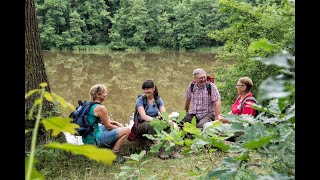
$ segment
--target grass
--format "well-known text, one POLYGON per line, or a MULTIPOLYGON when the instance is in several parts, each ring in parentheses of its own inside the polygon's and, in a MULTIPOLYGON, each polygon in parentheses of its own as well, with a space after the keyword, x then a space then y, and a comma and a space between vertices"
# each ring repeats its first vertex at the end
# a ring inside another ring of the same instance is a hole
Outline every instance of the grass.
MULTIPOLYGON (((36 157, 39 161, 36 167, 45 175, 46 179, 83 179, 90 180, 96 179, 114 179, 114 173, 119 174, 121 171, 120 166, 131 166, 137 168, 139 164, 122 164, 106 165, 89 159, 83 156, 73 154, 63 151, 52 149, 39 148, 36 157)), ((226 153, 219 151, 209 154, 199 154, 185 155, 180 159, 171 159, 165 160, 159 159, 156 155, 149 152, 144 157, 141 162, 148 160, 150 161, 141 166, 148 171, 142 173, 141 179, 146 179, 151 176, 156 176, 156 179, 196 179, 196 176, 192 176, 191 173, 196 171, 196 166, 202 169, 208 168, 212 169, 215 165, 222 160, 226 153), (213 162, 207 157, 210 156, 213 162)))

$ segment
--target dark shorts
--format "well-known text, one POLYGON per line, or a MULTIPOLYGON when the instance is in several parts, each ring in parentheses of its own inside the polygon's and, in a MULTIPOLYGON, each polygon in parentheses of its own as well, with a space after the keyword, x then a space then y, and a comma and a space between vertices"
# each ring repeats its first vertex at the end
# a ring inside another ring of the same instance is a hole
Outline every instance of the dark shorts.
POLYGON ((138 135, 140 136, 144 134, 156 134, 156 132, 153 127, 152 125, 151 127, 150 121, 144 121, 141 123, 139 123, 137 130, 138 128, 138 135))

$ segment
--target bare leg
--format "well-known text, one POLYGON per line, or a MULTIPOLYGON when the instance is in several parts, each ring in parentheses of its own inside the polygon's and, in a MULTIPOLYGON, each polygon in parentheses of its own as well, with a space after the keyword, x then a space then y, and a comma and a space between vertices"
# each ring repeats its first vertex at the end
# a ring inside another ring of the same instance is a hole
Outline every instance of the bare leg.
POLYGON ((112 150, 117 151, 119 151, 121 146, 126 140, 130 132, 130 128, 126 127, 123 127, 119 128, 118 140, 116 142, 112 150))

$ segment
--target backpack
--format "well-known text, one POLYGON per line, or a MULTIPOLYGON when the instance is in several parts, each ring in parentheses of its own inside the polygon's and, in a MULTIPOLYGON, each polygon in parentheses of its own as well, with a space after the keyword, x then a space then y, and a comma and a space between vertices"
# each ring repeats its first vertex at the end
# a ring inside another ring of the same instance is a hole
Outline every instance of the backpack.
MULTIPOLYGON (((134 123, 131 129, 130 135, 129 133, 127 140, 128 139, 129 141, 133 141, 136 140, 138 137, 138 124, 141 123, 138 118, 139 112, 138 114, 137 106, 135 106, 135 110, 134 112, 133 119, 134 123)), ((143 106, 146 112, 147 108, 147 99, 145 95, 143 94, 141 94, 137 96, 137 99, 142 96, 143 96, 143 106)), ((156 104, 157 106, 160 111, 160 104, 159 97, 157 97, 155 98, 156 104)))
MULTIPOLYGON (((207 82, 206 84, 206 88, 208 92, 209 95, 211 95, 211 87, 210 83, 207 82)), ((207 81, 214 83, 214 77, 209 75, 207 75, 207 81)), ((194 89, 195 83, 196 82, 192 81, 191 86, 191 93, 193 93, 194 89)))
MULTIPOLYGON (((258 106, 259 104, 255 98, 251 96, 252 97, 248 97, 243 100, 240 106, 241 112, 244 105, 244 103, 248 100, 253 100, 258 106)), ((255 113, 254 117, 257 117, 258 114, 260 114, 260 111, 256 109, 255 108, 256 114, 255 113)))
POLYGON ((72 120, 72 123, 78 124, 81 127, 77 129, 76 129, 79 135, 83 137, 85 137, 91 132, 95 129, 94 128, 93 126, 89 124, 87 116, 90 109, 92 105, 97 104, 101 104, 97 102, 92 102, 86 101, 82 102, 81 100, 78 100, 78 104, 79 104, 75 111, 71 112, 69 116, 72 120))

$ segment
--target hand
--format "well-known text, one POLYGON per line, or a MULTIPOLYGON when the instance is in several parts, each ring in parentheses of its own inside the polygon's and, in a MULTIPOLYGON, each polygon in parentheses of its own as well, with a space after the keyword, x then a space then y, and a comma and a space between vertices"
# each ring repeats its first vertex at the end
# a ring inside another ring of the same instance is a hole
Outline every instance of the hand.
POLYGON ((218 119, 225 119, 222 114, 219 114, 218 117, 218 119))
POLYGON ((114 125, 119 127, 123 127, 123 125, 116 121, 111 121, 110 123, 114 125))
POLYGON ((231 124, 231 121, 230 121, 225 118, 224 118, 222 114, 219 114, 218 116, 218 120, 222 122, 223 123, 231 124))

